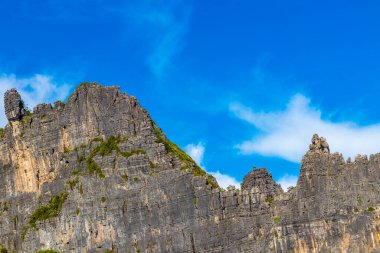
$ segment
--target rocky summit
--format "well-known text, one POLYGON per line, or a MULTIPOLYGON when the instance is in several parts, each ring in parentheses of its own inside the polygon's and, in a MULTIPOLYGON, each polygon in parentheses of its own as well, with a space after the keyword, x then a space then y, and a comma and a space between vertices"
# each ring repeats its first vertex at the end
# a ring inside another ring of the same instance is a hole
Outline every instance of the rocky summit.
POLYGON ((14 88, 4 94, 5 111, 9 122, 0 133, 0 252, 115 252, 122 253, 177 252, 237 252, 380 252, 380 154, 356 157, 355 161, 345 160, 341 154, 331 153, 327 141, 317 135, 312 136, 312 143, 302 160, 298 184, 284 192, 265 168, 256 168, 246 175, 240 190, 230 187, 226 190, 220 188, 215 179, 204 171, 184 152, 168 139, 134 97, 120 92, 119 87, 103 87, 93 83, 84 83, 78 87, 65 103, 58 101, 54 105, 46 104, 37 105, 32 112, 25 107, 19 94, 14 88))

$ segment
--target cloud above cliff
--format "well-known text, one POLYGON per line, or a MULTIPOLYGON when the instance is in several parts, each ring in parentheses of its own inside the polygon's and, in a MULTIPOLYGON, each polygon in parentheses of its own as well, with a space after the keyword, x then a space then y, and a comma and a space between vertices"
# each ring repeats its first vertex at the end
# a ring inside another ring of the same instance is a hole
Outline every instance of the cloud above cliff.
POLYGON ((203 164, 203 159, 205 151, 205 147, 203 143, 199 142, 198 144, 190 144, 185 147, 185 150, 187 154, 191 156, 196 163, 204 169, 210 174, 215 177, 218 183, 221 187, 226 189, 228 186, 232 185, 238 188, 240 188, 240 183, 234 178, 226 174, 221 173, 220 171, 212 172, 207 170, 203 164))
POLYGON ((4 93, 8 90, 12 88, 16 88, 19 92, 26 105, 31 109, 38 104, 43 102, 47 103, 51 103, 57 100, 62 100, 66 98, 71 90, 72 86, 66 83, 56 82, 52 76, 38 74, 28 77, 24 77, 20 78, 15 75, 11 74, 0 74, 0 127, 6 126, 7 121, 4 110, 4 93))
POLYGON ((326 137, 332 152, 340 152, 346 157, 354 157, 358 154, 370 154, 380 152, 380 124, 361 126, 354 122, 335 122, 322 118, 322 111, 310 104, 310 99, 298 93, 292 97, 284 110, 265 112, 256 111, 239 103, 232 103, 229 110, 238 118, 252 125, 259 133, 235 146, 244 155, 259 154, 265 156, 279 157, 289 161, 299 163, 307 150, 313 134, 317 133, 321 136, 326 137))
POLYGON ((293 175, 286 174, 283 176, 278 180, 276 182, 281 185, 282 189, 285 191, 287 191, 288 188, 294 186, 296 186, 298 179, 298 177, 293 175))
POLYGON ((148 39, 151 43, 150 53, 148 55, 146 63, 153 74, 158 77, 162 77, 166 73, 168 68, 173 66, 172 61, 176 54, 180 52, 184 46, 184 37, 187 33, 189 20, 192 8, 191 1, 172 0, 166 1, 158 1, 144 0, 130 6, 127 12, 127 17, 135 22, 136 25, 144 30, 148 39))

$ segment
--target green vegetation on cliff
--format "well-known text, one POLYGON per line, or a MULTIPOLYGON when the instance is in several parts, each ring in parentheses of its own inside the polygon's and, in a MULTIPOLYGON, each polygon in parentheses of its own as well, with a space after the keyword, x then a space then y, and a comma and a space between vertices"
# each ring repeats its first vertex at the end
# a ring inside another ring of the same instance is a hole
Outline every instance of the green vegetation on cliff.
POLYGON ((78 177, 73 178, 75 179, 68 179, 66 182, 67 185, 69 185, 71 191, 72 190, 73 190, 79 181, 78 177))
POLYGON ((86 166, 89 171, 90 175, 97 174, 100 178, 104 178, 104 175, 100 166, 95 162, 93 158, 97 155, 99 155, 103 157, 109 155, 114 151, 118 154, 116 155, 121 155, 125 157, 126 158, 128 158, 133 155, 138 154, 145 154, 147 153, 143 150, 139 149, 134 149, 130 151, 121 151, 118 145, 127 140, 123 139, 119 136, 115 137, 116 136, 109 136, 107 140, 105 141, 99 138, 96 138, 91 141, 91 143, 96 142, 100 142, 100 145, 93 149, 86 160, 86 166))
MULTIPOLYGON (((166 151, 171 155, 178 157, 179 160, 185 165, 181 167, 181 170, 186 171, 190 168, 195 177, 196 176, 206 176, 207 174, 203 169, 199 167, 193 159, 175 144, 166 138, 165 137, 162 131, 156 124, 154 121, 152 121, 154 129, 154 132, 156 136, 157 140, 157 142, 162 143, 165 147, 166 151)), ((207 177, 207 183, 213 187, 211 188, 218 188, 217 184, 216 184, 213 176, 209 175, 207 177)))
POLYGON ((40 221, 45 221, 45 220, 54 218, 59 216, 62 210, 62 206, 63 204, 66 200, 68 196, 68 192, 63 192, 59 195, 53 196, 50 200, 48 205, 44 205, 39 207, 39 208, 34 211, 29 220, 29 222, 28 226, 25 226, 22 232, 21 237, 23 241, 25 237, 29 228, 36 229, 37 229, 37 222, 40 221))
POLYGON ((66 200, 68 196, 68 193, 64 192, 59 195, 53 196, 50 201, 48 205, 39 207, 37 210, 35 210, 30 219, 29 224, 31 228, 36 228, 36 222, 38 221, 42 221, 53 218, 58 217, 62 209, 62 205, 66 200))
POLYGON ((8 251, 1 243, 0 246, 0 253, 8 253, 8 251))
POLYGON ((373 207, 368 207, 367 210, 369 212, 374 212, 375 210, 375 208, 373 207))

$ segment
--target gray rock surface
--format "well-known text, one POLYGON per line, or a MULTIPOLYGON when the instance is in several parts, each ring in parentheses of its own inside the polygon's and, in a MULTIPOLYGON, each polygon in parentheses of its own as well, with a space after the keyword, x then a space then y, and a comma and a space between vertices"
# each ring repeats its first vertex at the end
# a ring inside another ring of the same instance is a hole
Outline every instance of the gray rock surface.
POLYGON ((309 150, 302 160, 300 176, 297 186, 285 193, 274 181, 266 169, 255 169, 246 176, 240 191, 231 187, 227 190, 220 189, 214 179, 203 171, 182 151, 168 140, 135 98, 120 92, 118 87, 101 87, 96 84, 86 83, 78 87, 66 103, 56 102, 54 106, 43 104, 36 107, 31 115, 24 114, 21 100, 14 89, 6 93, 5 102, 6 112, 9 122, 0 141, 0 244, 9 251, 32 252, 42 249, 52 249, 58 252, 104 252, 109 249, 115 252, 206 252, 380 252, 380 153, 368 157, 358 156, 354 162, 345 162, 341 154, 330 154, 327 141, 315 135, 309 150))
POLYGON ((20 95, 17 91, 16 89, 11 89, 6 92, 4 96, 4 103, 6 116, 9 121, 11 121, 20 120, 25 114, 24 104, 23 103, 20 95))
POLYGON ((240 189, 249 191, 258 195, 261 195, 262 199, 266 200, 270 202, 274 197, 279 195, 283 192, 281 186, 274 181, 271 174, 264 168, 258 168, 254 167, 254 170, 250 172, 245 176, 240 189))

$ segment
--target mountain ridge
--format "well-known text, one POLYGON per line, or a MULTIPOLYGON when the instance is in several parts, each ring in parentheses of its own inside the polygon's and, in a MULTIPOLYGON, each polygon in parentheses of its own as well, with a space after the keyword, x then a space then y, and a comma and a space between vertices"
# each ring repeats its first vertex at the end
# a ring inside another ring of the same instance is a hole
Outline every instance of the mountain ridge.
POLYGON ((308 151, 302 159, 300 175, 296 186, 284 192, 266 169, 255 169, 247 174, 242 183, 242 191, 232 188, 225 190, 221 189, 214 178, 201 169, 186 153, 168 139, 134 97, 120 92, 118 87, 106 87, 93 83, 85 83, 77 87, 65 103, 58 101, 52 106, 48 104, 37 105, 31 113, 25 108, 20 95, 14 88, 5 94, 5 111, 9 122, 3 131, 0 146, 0 201, 2 205, 0 212, 0 243, 5 248, 19 252, 33 252, 44 249, 52 249, 62 252, 188 252, 379 252, 380 246, 379 190, 380 176, 380 154, 357 157, 354 162, 345 161, 342 155, 337 153, 331 154, 326 140, 314 134, 308 151))

